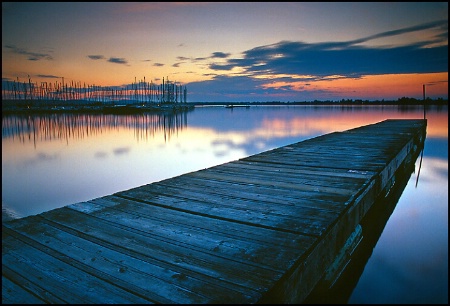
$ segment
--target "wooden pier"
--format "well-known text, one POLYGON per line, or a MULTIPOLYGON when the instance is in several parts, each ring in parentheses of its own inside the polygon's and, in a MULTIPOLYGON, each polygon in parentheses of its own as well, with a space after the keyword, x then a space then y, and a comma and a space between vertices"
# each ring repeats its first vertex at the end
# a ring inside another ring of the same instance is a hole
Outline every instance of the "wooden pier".
POLYGON ((336 278, 349 251, 358 243, 359 223, 375 201, 387 195, 399 172, 414 163, 423 147, 426 134, 426 120, 388 120, 346 131, 332 133, 251 156, 242 159, 84 202, 74 204, 37 215, 2 223, 2 303, 302 303, 323 277, 336 278))

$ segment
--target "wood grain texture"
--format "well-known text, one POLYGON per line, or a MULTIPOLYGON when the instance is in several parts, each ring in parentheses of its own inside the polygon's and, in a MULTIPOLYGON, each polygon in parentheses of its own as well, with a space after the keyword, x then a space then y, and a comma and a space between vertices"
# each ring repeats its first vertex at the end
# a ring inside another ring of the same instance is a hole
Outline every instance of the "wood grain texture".
POLYGON ((312 290, 376 199, 386 193, 395 178, 395 173, 407 162, 414 162, 423 144, 426 132, 426 120, 388 120, 342 132, 336 132, 268 151, 224 164, 57 209, 37 215, 2 223, 2 303, 274 303, 301 303, 312 290))

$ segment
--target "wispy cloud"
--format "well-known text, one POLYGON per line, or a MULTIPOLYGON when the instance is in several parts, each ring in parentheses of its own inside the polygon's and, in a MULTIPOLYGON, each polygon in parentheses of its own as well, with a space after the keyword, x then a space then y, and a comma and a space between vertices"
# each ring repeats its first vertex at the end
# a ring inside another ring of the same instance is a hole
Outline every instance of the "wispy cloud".
POLYGON ((121 147, 113 149, 114 156, 115 155, 121 155, 129 153, 131 149, 130 147, 121 147))
POLYGON ((153 66, 160 67, 164 66, 164 64, 160 63, 154 63, 153 66))
POLYGON ((230 56, 230 53, 218 52, 213 52, 212 56, 210 57, 213 58, 226 58, 230 56))
POLYGON ((27 159, 22 163, 25 165, 33 165, 48 162, 50 162, 59 158, 58 154, 50 154, 39 152, 32 157, 28 159, 27 159))
POLYGON ((38 74, 37 77, 44 78, 60 78, 59 76, 44 74, 38 74))
POLYGON ((269 97, 278 98, 295 97, 300 92, 305 99, 312 98, 316 95, 324 97, 333 92, 310 86, 319 81, 329 81, 349 78, 354 79, 373 75, 396 74, 433 73, 448 72, 448 21, 432 22, 415 26, 384 32, 350 41, 309 43, 298 41, 281 41, 273 44, 260 46, 247 50, 235 57, 223 52, 214 52, 211 56, 204 58, 196 58, 192 60, 197 62, 214 59, 221 59, 221 62, 206 63, 213 72, 211 80, 195 82, 188 84, 191 97, 207 97, 211 102, 222 97, 230 101, 267 99, 269 97), (372 46, 364 43, 377 39, 417 32, 431 29, 434 34, 421 41, 407 45, 385 46, 372 46), (201 89, 208 88, 207 92, 201 89), (272 87, 273 83, 279 83, 272 87))
POLYGON ((14 45, 5 45, 5 48, 9 49, 12 52, 16 54, 27 56, 29 61, 36 61, 44 59, 47 60, 53 60, 53 57, 48 53, 43 53, 28 51, 27 49, 19 48, 14 45))
POLYGON ((438 81, 430 82, 424 85, 430 86, 437 85, 444 83, 448 83, 448 80, 440 80, 438 81))
MULTIPOLYGON (((102 55, 88 55, 87 57, 93 60, 101 60, 105 59, 108 62, 118 64, 127 64, 128 62, 126 59, 122 58, 115 57, 111 57, 108 59, 106 59, 106 57, 102 55)), ((149 61, 148 59, 147 61, 149 61)))
POLYGON ((98 60, 106 58, 102 55, 88 55, 88 59, 89 58, 93 60, 98 60))
POLYGON ((388 31, 376 34, 368 37, 353 41, 352 43, 363 42, 379 38, 394 36, 404 34, 436 28, 444 30, 446 35, 438 35, 436 38, 441 41, 448 40, 448 20, 440 20, 436 21, 419 25, 414 26, 396 30, 388 31))
MULTIPOLYGON (((210 56, 206 57, 199 57, 191 59, 194 62, 202 61, 210 59, 220 59, 227 58, 232 54, 218 51, 215 52, 213 52, 210 56)), ((180 59, 184 59, 186 60, 190 58, 182 57, 177 57, 180 59)))
POLYGON ((108 60, 108 62, 120 64, 127 64, 128 62, 123 58, 110 57, 108 60))
MULTIPOLYGON (((254 75, 267 74, 311 75, 323 79, 331 76, 360 77, 364 75, 402 73, 428 73, 448 71, 448 39, 445 35, 437 34, 434 39, 404 46, 382 47, 373 47, 363 46, 359 44, 375 39, 436 28, 447 31, 447 21, 438 21, 407 28, 385 32, 359 39, 341 42, 331 42, 309 43, 294 41, 282 41, 274 44, 257 47, 243 52, 243 58, 229 58, 223 63, 209 63, 209 69, 220 71, 229 71, 235 68, 239 68, 245 72, 254 75), (435 47, 426 47, 431 44, 440 44, 435 47)), ((216 57, 222 53, 215 52, 216 57)))

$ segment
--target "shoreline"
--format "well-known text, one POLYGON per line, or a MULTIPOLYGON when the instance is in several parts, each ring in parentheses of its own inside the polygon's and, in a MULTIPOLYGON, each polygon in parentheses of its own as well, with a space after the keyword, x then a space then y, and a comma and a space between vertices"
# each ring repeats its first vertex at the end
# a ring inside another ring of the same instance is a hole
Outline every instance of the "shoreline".
POLYGON ((120 101, 115 103, 84 101, 77 100, 63 101, 29 100, 2 100, 2 115, 25 114, 79 113, 108 114, 131 114, 154 113, 170 113, 183 112, 192 110, 196 107, 221 106, 226 108, 262 106, 334 106, 341 107, 364 106, 395 106, 407 108, 410 107, 444 107, 448 106, 448 100, 444 99, 436 100, 429 99, 425 100, 406 99, 395 101, 375 101, 347 100, 335 102, 331 101, 291 102, 280 102, 276 101, 268 102, 203 102, 169 103, 139 103, 135 101, 120 101))

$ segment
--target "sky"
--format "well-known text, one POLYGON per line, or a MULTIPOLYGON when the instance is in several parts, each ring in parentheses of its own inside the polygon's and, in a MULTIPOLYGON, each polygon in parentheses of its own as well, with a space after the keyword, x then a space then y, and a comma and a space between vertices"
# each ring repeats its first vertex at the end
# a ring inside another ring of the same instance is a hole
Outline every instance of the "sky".
POLYGON ((407 97, 422 99, 425 84, 427 97, 448 99, 448 2, 306 2, 110 2, 2 2, 2 88, 6 81, 34 82, 77 82, 100 86, 120 86, 143 80, 161 85, 163 78, 187 88, 187 102, 215 102, 320 101, 348 99, 389 100, 407 97))

